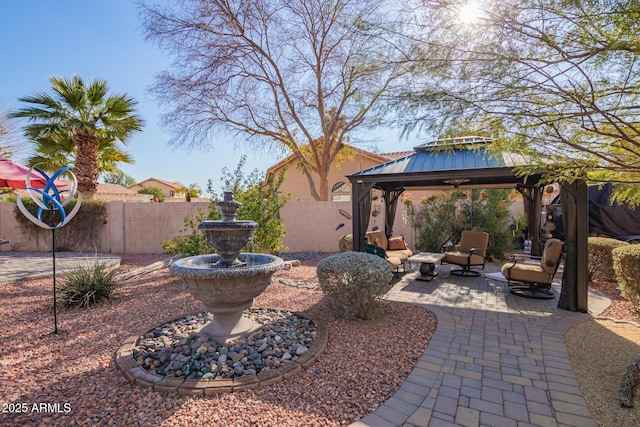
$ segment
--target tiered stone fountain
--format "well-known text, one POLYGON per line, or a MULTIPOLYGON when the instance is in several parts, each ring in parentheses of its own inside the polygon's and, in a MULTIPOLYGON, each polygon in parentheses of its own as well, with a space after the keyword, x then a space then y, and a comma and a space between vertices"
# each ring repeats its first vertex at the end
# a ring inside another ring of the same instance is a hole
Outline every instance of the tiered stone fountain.
POLYGON ((204 231, 208 244, 215 250, 217 254, 188 257, 174 262, 169 269, 172 274, 183 279, 183 290, 189 292, 201 302, 202 309, 213 314, 213 320, 204 326, 200 332, 219 342, 226 342, 249 334, 261 326, 243 315, 244 311, 252 306, 254 298, 265 290, 273 273, 283 268, 284 262, 280 257, 264 254, 241 253, 241 251, 252 238, 258 225, 255 221, 235 220, 240 203, 233 199, 233 192, 225 192, 223 200, 217 203, 222 215, 222 220, 210 220, 201 222, 198 228, 204 231))

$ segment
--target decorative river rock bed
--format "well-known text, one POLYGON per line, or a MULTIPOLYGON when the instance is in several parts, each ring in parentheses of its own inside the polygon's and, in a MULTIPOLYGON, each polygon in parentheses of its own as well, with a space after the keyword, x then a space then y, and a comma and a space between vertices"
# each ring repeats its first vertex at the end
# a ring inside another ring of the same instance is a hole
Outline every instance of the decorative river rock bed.
POLYGON ((197 332, 213 317, 206 312, 185 316, 165 323, 148 331, 129 337, 118 350, 116 357, 116 365, 132 383, 164 392, 175 392, 185 395, 211 395, 273 384, 291 376, 314 363, 326 346, 327 336, 325 329, 300 315, 285 310, 252 308, 245 311, 245 315, 261 325, 259 329, 245 337, 222 343, 217 342, 206 335, 197 332))

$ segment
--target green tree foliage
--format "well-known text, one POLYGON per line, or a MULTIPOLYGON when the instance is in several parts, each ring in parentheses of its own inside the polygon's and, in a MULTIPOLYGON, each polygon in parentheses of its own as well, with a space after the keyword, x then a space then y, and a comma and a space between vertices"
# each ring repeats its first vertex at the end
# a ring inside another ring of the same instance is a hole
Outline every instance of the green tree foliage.
POLYGON ((406 50, 398 39, 400 23, 393 21, 395 2, 375 0, 298 0, 282 1, 262 0, 196 0, 176 3, 148 0, 143 3, 142 15, 147 36, 175 57, 173 70, 160 74, 155 86, 155 92, 163 103, 172 107, 162 120, 175 133, 174 143, 191 144, 207 140, 206 135, 219 131, 228 131, 257 142, 277 145, 284 151, 295 155, 301 170, 307 179, 311 195, 317 200, 329 200, 328 175, 332 164, 338 161, 350 133, 364 124, 376 124, 376 107, 383 109, 381 99, 407 70, 406 50))
POLYGON ((448 192, 440 195, 434 196, 421 200, 418 205, 414 205, 411 200, 405 200, 406 211, 416 232, 416 246, 420 251, 435 252, 441 252, 442 246, 450 241, 454 242, 458 239, 463 228, 463 221, 457 213, 457 202, 456 195, 452 192, 448 192))
POLYGON ((513 249, 513 239, 511 229, 509 225, 512 221, 509 210, 509 205, 511 190, 475 190, 463 191, 457 190, 426 198, 416 205, 410 200, 405 200, 405 205, 409 219, 416 232, 416 246, 420 251, 440 252, 443 246, 450 242, 457 243, 463 230, 478 230, 488 232, 490 237, 488 255, 502 260, 505 252, 513 249))
POLYGON ((122 171, 118 169, 118 170, 108 173, 103 173, 102 176, 104 183, 120 185, 124 187, 128 187, 133 185, 137 182, 135 178, 126 174, 122 171))
POLYGON ((185 217, 183 221, 183 227, 178 229, 179 235, 165 242, 161 245, 164 250, 174 255, 179 255, 185 257, 212 253, 213 249, 207 243, 204 233, 198 229, 198 224, 207 218, 202 210, 198 209, 198 214, 194 216, 190 214, 185 217))
POLYGON ((165 200, 165 196, 162 190, 163 189, 161 189, 157 187, 151 186, 138 190, 139 195, 140 194, 146 194, 155 196, 158 200, 158 202, 162 202, 165 200))
POLYGON ((470 196, 461 205, 462 216, 465 221, 464 225, 465 229, 471 229, 484 231, 489 233, 490 239, 488 254, 498 259, 504 258, 504 253, 512 250, 514 246, 513 241, 513 234, 510 225, 513 221, 509 209, 509 205, 513 192, 511 189, 504 189, 478 190, 474 189, 467 192, 470 196))
POLYGON ((578 177, 614 181, 614 191, 619 198, 634 204, 640 203, 640 103, 640 42, 640 2, 633 0, 540 1, 536 0, 508 0, 480 2, 479 19, 464 23, 460 18, 460 0, 420 0, 420 8, 406 8, 415 12, 410 37, 422 40, 412 80, 398 97, 399 114, 407 130, 419 128, 438 132, 441 127, 460 122, 498 138, 497 148, 518 151, 529 156, 532 161, 531 167, 519 169, 525 175, 541 170, 546 171, 548 180, 574 181, 578 177))
MULTIPOLYGON (((237 212, 237 219, 252 220, 258 223, 258 227, 252 241, 244 250, 248 252, 263 252, 278 253, 283 250, 282 239, 286 233, 283 219, 280 215, 280 210, 290 198, 290 196, 281 194, 279 190, 284 178, 284 171, 277 177, 271 175, 265 184, 262 175, 256 168, 247 176, 242 170, 246 161, 246 156, 243 156, 234 171, 230 172, 227 168, 223 169, 222 180, 224 184, 223 188, 233 191, 235 199, 242 204, 237 212)), ((221 217, 215 203, 223 198, 213 188, 212 180, 208 180, 208 192, 212 197, 212 202, 209 219, 217 219, 221 217)))
POLYGON ((193 183, 186 187, 179 188, 176 192, 179 194, 185 194, 185 201, 187 202, 191 202, 191 199, 195 197, 195 198, 200 197, 201 191, 201 190, 198 184, 193 183))
POLYGON ((41 92, 19 99, 28 105, 12 113, 10 117, 28 119, 29 123, 24 129, 25 136, 36 145, 37 154, 28 163, 33 164, 37 163, 46 170, 54 171, 73 162, 79 190, 87 198, 92 198, 96 190, 100 171, 114 172, 117 162, 131 162, 130 158, 117 145, 118 141, 125 145, 132 134, 142 129, 143 122, 134 112, 137 101, 122 94, 109 95, 109 88, 106 81, 97 79, 87 84, 79 76, 74 76, 70 79, 51 76, 50 80, 54 95, 41 92))

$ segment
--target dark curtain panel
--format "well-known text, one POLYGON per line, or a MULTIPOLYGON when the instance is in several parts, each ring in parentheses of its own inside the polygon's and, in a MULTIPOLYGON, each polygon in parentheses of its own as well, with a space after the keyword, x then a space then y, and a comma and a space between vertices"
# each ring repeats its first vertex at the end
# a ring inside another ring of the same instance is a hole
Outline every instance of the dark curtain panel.
POLYGON ((541 219, 542 197, 543 188, 539 187, 534 187, 518 185, 516 189, 523 195, 524 211, 527 221, 527 226, 529 230, 529 237, 532 242, 532 255, 537 256, 541 256, 542 252, 542 248, 540 240, 541 219))
MULTIPOLYGON (((358 239, 363 240, 366 233, 368 229, 371 215, 372 196, 371 191, 371 187, 363 183, 358 183, 359 189, 359 193, 361 194, 361 198, 359 202, 359 212, 358 212, 360 224, 361 236, 357 236, 358 239)), ((357 238, 354 236, 354 240, 357 238)))
POLYGON ((588 206, 586 186, 585 182, 576 182, 571 184, 562 184, 560 196, 562 203, 562 219, 566 237, 564 267, 561 292, 559 298, 558 307, 565 310, 587 312, 588 282, 587 254, 588 236, 588 206))
POLYGON ((397 208, 398 200, 404 191, 404 187, 400 189, 390 190, 384 190, 383 195, 385 202, 385 233, 387 238, 392 237, 393 233, 393 226, 395 219, 397 208))

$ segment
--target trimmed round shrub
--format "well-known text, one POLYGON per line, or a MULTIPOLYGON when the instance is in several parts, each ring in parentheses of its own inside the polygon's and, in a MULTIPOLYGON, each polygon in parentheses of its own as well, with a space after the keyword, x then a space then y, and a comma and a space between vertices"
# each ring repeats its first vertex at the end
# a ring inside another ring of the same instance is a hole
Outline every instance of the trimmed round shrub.
POLYGON ((640 244, 635 244, 631 245, 614 248, 612 252, 613 260, 613 266, 620 291, 622 296, 629 301, 637 312, 640 312, 640 244))
POLYGON ((612 250, 619 247, 628 246, 628 243, 616 239, 600 237, 588 237, 588 272, 590 281, 597 280, 615 281, 615 275, 613 265, 612 250))
POLYGON ((347 318, 368 319, 379 297, 389 289, 389 284, 393 277, 391 266, 385 259, 371 254, 350 251, 336 254, 323 259, 318 263, 317 270, 320 287, 325 295, 329 297, 334 309, 339 316, 347 318))
POLYGON ((352 234, 344 234, 346 235, 341 236, 339 240, 338 241, 339 251, 341 252, 345 252, 352 251, 353 249, 353 238, 352 234))

